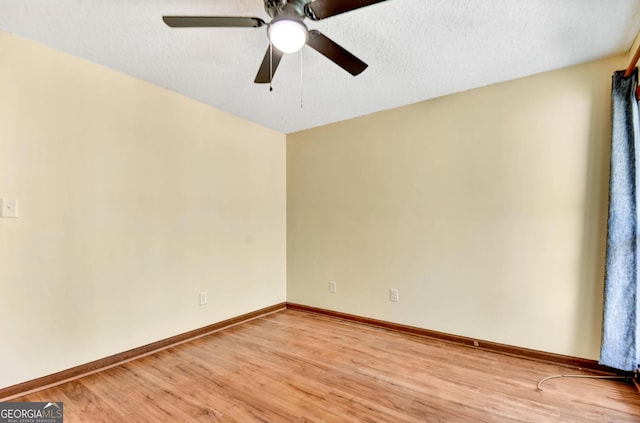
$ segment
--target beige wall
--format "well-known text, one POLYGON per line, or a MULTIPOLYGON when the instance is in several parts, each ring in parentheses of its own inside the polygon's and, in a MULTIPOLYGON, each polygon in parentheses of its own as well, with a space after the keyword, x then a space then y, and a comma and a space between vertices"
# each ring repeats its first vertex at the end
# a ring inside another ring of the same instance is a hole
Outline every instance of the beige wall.
POLYGON ((19 38, 0 31, 0 197, 19 199, 19 219, 0 218, 0 388, 64 369, 286 300, 285 136, 127 76, 19 38), (198 292, 209 292, 209 305, 198 306, 198 292))
POLYGON ((606 223, 609 144, 610 79, 613 70, 626 67, 626 57, 618 57, 448 96, 287 136, 287 272, 289 301, 351 313, 486 340, 592 359, 599 357, 606 223), (400 302, 389 302, 389 288, 400 290, 400 302), (338 293, 328 293, 328 280, 337 281, 338 293))

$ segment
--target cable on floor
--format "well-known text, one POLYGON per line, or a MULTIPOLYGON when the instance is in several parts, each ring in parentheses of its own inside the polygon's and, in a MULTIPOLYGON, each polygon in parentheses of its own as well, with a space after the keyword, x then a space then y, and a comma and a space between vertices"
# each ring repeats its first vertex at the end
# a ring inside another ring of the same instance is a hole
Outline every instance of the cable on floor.
POLYGON ((629 381, 632 380, 632 376, 609 376, 587 375, 568 375, 559 374, 548 376, 540 380, 537 385, 537 390, 542 391, 544 390, 541 388, 542 384, 548 380, 556 378, 579 378, 602 379, 612 379, 629 381))

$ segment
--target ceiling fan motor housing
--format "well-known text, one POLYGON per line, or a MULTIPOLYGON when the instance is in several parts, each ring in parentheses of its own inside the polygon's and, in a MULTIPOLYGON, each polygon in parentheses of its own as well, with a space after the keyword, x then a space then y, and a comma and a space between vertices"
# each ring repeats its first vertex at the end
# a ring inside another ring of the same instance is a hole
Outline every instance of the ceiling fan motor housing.
POLYGON ((268 15, 274 19, 287 17, 301 21, 308 15, 309 11, 307 4, 311 2, 311 0, 265 0, 265 9, 268 15))

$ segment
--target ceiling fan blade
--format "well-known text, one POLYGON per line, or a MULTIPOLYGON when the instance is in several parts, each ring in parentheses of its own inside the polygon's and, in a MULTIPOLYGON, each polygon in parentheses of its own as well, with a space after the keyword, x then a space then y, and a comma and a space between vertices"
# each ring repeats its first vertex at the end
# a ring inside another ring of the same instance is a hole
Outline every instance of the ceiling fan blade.
POLYGON ((314 20, 319 20, 360 8, 372 5, 387 0, 315 0, 308 4, 306 8, 308 17, 314 20))
POLYGON ((369 66, 342 47, 318 31, 316 30, 310 30, 308 33, 307 45, 314 49, 328 58, 354 76, 358 75, 366 69, 369 66))
POLYGON ((270 83, 284 54, 274 47, 269 46, 266 52, 257 74, 254 83, 270 83))
POLYGON ((163 20, 168 26, 173 28, 192 27, 260 27, 267 24, 262 19, 254 17, 241 17, 219 16, 163 16, 163 20))

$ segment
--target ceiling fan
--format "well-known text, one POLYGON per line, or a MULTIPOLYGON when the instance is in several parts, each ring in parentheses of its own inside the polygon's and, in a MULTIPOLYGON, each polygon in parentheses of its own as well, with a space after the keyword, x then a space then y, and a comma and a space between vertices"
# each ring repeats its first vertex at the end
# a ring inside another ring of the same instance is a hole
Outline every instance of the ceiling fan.
POLYGON ((261 27, 266 25, 270 42, 255 79, 254 83, 270 83, 283 55, 300 50, 305 44, 317 51, 354 76, 359 74, 366 69, 368 65, 317 30, 308 30, 303 21, 307 18, 316 21, 387 0, 263 0, 266 12, 272 19, 269 24, 257 17, 208 16, 163 16, 163 21, 171 28, 198 27, 261 27))

